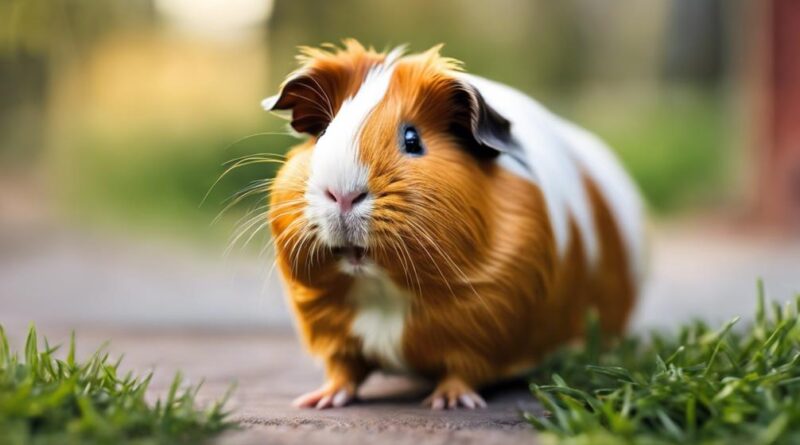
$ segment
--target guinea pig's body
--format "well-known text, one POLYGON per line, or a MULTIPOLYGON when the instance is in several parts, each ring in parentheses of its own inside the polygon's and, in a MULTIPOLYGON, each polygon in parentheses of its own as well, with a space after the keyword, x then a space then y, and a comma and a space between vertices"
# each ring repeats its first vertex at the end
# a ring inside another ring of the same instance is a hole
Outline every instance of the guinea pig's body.
POLYGON ((596 308, 605 332, 622 333, 636 297, 642 263, 642 206, 634 186, 607 148, 590 134, 556 117, 524 94, 502 85, 458 71, 452 60, 439 57, 437 48, 423 54, 401 57, 399 53, 379 54, 349 40, 341 51, 306 50, 303 67, 286 81, 280 94, 264 101, 264 108, 292 110, 292 126, 313 137, 291 150, 272 187, 270 219, 279 266, 306 346, 326 364, 327 383, 296 401, 299 406, 340 406, 352 399, 359 384, 376 368, 425 376, 439 382, 428 402, 434 408, 484 405, 475 389, 530 368, 546 353, 581 335, 587 310, 596 308))

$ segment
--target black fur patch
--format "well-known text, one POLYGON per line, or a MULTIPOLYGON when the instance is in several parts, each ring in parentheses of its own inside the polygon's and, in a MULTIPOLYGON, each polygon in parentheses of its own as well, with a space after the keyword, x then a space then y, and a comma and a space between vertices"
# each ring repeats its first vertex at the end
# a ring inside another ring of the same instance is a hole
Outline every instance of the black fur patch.
POLYGON ((469 84, 459 81, 455 89, 454 100, 455 111, 451 129, 456 136, 463 140, 467 149, 479 158, 496 158, 501 152, 506 152, 513 142, 511 132, 511 123, 493 108, 488 105, 476 88, 469 84))

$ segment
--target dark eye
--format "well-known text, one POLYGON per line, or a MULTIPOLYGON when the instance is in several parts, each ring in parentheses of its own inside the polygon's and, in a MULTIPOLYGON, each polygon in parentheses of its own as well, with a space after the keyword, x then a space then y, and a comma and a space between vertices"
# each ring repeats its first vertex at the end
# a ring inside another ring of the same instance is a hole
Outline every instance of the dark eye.
POLYGON ((405 153, 418 156, 422 155, 424 151, 420 137, 416 129, 411 126, 405 126, 402 131, 402 148, 405 153))

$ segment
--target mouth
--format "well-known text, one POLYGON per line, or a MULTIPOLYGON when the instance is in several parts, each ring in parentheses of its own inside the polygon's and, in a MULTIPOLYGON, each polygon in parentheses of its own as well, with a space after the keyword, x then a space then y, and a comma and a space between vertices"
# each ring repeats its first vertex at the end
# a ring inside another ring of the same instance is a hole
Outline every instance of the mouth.
POLYGON ((366 257, 366 248, 354 245, 346 245, 344 246, 336 246, 332 248, 333 254, 338 258, 346 260, 349 263, 354 266, 359 266, 364 264, 366 257))

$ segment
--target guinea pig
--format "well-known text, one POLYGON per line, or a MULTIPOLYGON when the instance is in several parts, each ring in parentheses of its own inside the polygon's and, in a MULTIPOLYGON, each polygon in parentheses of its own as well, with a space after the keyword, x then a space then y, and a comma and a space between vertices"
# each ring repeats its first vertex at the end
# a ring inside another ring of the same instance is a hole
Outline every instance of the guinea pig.
POLYGON ((296 407, 340 407, 354 400, 358 387, 372 371, 398 372, 432 379, 436 387, 424 403, 435 409, 487 406, 478 392, 485 385, 515 376, 535 366, 545 354, 582 336, 587 310, 596 309, 601 329, 611 335, 622 333, 640 287, 643 259, 643 204, 633 182, 604 143, 590 133, 554 115, 533 99, 510 87, 462 71, 460 62, 440 55, 440 45, 420 54, 407 55, 402 48, 382 53, 347 39, 341 47, 301 48, 300 68, 287 78, 277 94, 261 102, 266 111, 288 110, 292 129, 309 137, 289 151, 271 186, 269 220, 278 265, 305 347, 325 364, 325 384, 295 400, 296 407))

